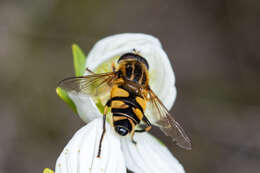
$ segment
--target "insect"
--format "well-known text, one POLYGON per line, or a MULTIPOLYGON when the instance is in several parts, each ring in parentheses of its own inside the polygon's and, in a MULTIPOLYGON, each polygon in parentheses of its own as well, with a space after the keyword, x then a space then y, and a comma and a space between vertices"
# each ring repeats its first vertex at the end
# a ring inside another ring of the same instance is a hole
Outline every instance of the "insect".
POLYGON ((112 125, 117 133, 122 136, 131 135, 132 142, 136 144, 134 140, 134 134, 137 132, 145 132, 150 130, 153 124, 157 126, 168 136, 172 137, 177 145, 185 149, 191 149, 191 142, 180 125, 170 114, 167 109, 149 86, 149 73, 148 75, 149 65, 146 59, 135 52, 133 53, 130 52, 122 55, 117 61, 118 65, 117 69, 114 64, 112 66, 112 72, 97 74, 87 69, 90 73, 89 75, 78 77, 73 77, 67 78, 59 82, 58 86, 69 92, 76 92, 94 97, 99 96, 107 92, 110 92, 110 98, 105 104, 103 120, 103 130, 99 145, 99 148, 97 157, 100 157, 102 141, 106 130, 105 123, 107 114, 108 114, 110 108, 112 115, 112 125), (151 112, 151 115, 146 115, 145 110, 150 108, 151 112), (148 120, 153 119, 152 123, 148 120))

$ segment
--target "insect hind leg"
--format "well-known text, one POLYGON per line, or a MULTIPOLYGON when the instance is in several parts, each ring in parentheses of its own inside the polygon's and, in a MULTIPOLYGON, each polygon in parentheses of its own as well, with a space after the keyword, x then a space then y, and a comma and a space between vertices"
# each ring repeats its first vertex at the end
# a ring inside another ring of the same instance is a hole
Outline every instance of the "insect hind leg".
POLYGON ((137 142, 133 139, 135 138, 133 138, 135 133, 138 132, 136 133, 146 132, 150 131, 152 126, 151 125, 150 121, 144 116, 146 115, 144 115, 142 120, 144 121, 145 125, 142 129, 138 130, 134 130, 134 131, 131 136, 131 139, 132 143, 137 144, 137 142))
POLYGON ((103 122, 103 129, 99 143, 99 145, 97 157, 100 158, 102 145, 103 140, 106 130, 106 126, 105 128, 106 122, 106 116, 108 108, 109 101, 108 101, 104 109, 103 122))
POLYGON ((136 145, 137 143, 134 139, 134 137, 135 131, 133 131, 131 135, 131 142, 136 145))
POLYGON ((139 130, 135 130, 135 132, 141 133, 142 132, 146 132, 150 131, 152 126, 151 125, 150 121, 144 116, 143 115, 143 119, 141 120, 143 120, 145 124, 143 128, 139 130))
POLYGON ((106 117, 104 114, 103 119, 103 129, 101 137, 99 143, 99 145, 97 157, 100 158, 101 153, 102 143, 106 130, 105 125, 106 117))

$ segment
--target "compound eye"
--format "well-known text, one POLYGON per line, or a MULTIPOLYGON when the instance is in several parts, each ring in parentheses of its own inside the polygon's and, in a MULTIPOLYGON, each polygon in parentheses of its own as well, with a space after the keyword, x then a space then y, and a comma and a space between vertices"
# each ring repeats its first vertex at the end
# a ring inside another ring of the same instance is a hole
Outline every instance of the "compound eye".
POLYGON ((128 133, 128 129, 124 127, 120 126, 116 126, 115 129, 116 132, 122 136, 124 136, 128 133))

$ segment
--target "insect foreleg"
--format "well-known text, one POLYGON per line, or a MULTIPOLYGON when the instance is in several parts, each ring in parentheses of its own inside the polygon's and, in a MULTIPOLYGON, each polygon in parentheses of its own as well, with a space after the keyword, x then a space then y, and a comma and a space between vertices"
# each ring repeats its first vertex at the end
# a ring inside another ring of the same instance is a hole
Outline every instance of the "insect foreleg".
POLYGON ((86 71, 92 74, 95 74, 95 72, 94 72, 88 68, 86 68, 86 71))
POLYGON ((115 72, 116 70, 115 64, 116 63, 112 62, 112 71, 115 72))

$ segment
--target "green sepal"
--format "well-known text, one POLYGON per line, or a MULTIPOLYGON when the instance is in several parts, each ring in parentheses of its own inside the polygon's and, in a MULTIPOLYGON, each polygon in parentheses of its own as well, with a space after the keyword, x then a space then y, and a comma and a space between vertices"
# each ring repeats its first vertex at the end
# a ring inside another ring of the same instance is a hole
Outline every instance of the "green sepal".
POLYGON ((74 103, 70 98, 68 95, 66 91, 59 87, 57 87, 56 90, 57 95, 66 103, 72 108, 75 113, 77 113, 76 105, 74 103))
POLYGON ((54 171, 48 168, 45 168, 43 171, 43 173, 54 173, 54 171))
POLYGON ((80 48, 78 45, 74 44, 72 45, 72 49, 74 64, 75 76, 80 76, 84 75, 85 69, 86 57, 84 53, 80 48))
POLYGON ((104 106, 101 102, 101 100, 98 100, 98 103, 97 101, 96 105, 98 109, 101 113, 103 116, 104 112, 104 108, 105 108, 104 106))

